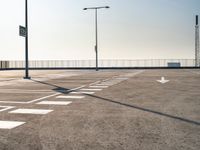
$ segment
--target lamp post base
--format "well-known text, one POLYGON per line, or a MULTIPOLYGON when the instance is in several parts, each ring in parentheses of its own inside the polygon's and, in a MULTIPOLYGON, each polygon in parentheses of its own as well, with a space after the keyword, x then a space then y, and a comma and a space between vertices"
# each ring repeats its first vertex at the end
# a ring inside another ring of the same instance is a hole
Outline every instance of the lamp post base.
POLYGON ((30 77, 25 77, 23 79, 31 80, 30 79, 32 78, 30 77))

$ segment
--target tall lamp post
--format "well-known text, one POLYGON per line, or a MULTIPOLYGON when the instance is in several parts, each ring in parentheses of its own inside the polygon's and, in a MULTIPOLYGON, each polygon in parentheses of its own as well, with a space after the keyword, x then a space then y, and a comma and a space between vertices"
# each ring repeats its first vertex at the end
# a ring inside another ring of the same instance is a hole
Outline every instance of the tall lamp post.
POLYGON ((108 6, 105 6, 101 7, 93 7, 85 8, 82 10, 94 9, 95 11, 95 26, 96 32, 95 36, 96 42, 95 48, 96 56, 96 71, 98 71, 98 27, 97 23, 98 25, 97 14, 97 10, 99 9, 106 8, 107 9, 111 7, 108 6))
POLYGON ((26 30, 25 45, 25 60, 26 58, 25 63, 25 75, 24 79, 30 79, 29 74, 29 68, 28 53, 28 0, 25 0, 25 26, 26 30))
POLYGON ((199 24, 198 15, 196 15, 196 19, 195 34, 195 67, 200 67, 200 56, 199 41, 199 24))
POLYGON ((23 26, 19 26, 19 35, 23 37, 25 37, 25 74, 24 79, 30 79, 31 77, 29 75, 29 68, 28 53, 28 0, 25 0, 25 27, 23 26))

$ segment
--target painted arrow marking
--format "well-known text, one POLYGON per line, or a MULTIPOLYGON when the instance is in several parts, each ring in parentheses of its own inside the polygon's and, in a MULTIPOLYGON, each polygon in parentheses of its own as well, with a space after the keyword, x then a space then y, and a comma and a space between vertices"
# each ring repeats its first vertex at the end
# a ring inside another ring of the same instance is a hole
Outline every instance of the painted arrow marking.
POLYGON ((163 84, 164 84, 170 81, 171 80, 165 80, 165 77, 161 77, 161 80, 156 80, 159 82, 163 84))

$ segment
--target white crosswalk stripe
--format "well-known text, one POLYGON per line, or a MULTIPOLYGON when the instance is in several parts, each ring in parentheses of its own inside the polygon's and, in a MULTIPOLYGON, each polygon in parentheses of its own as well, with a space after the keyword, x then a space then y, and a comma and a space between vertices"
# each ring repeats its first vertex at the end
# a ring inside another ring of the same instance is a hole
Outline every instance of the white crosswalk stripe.
POLYGON ((96 92, 87 92, 82 91, 78 92, 71 92, 71 94, 94 94, 96 92))
POLYGON ((85 97, 86 96, 58 96, 55 98, 62 99, 81 99, 85 97))
POLYGON ((71 101, 66 101, 68 102, 64 101, 42 101, 36 104, 43 105, 68 105, 72 103, 71 101))
POLYGON ((47 114, 53 111, 53 110, 39 109, 18 109, 11 111, 8 113, 17 114, 35 114, 42 115, 47 114))
POLYGON ((108 86, 102 86, 104 85, 100 86, 90 86, 90 88, 108 88, 108 86))
POLYGON ((86 91, 101 91, 103 89, 81 89, 79 90, 86 91))
POLYGON ((14 108, 16 106, 0 106, 0 108, 2 108, 4 109, 0 109, 0 113, 1 112, 14 108))
POLYGON ((26 122, 12 121, 0 121, 0 129, 12 129, 17 127, 26 123, 26 122))

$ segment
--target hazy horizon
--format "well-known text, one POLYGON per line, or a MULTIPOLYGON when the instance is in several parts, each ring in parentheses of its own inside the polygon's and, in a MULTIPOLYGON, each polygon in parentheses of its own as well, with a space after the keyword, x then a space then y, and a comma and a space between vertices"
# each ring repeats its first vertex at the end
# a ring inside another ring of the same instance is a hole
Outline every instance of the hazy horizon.
MULTIPOLYGON (((77 1, 69 0, 28 0, 29 4, 29 60, 80 60, 95 59, 95 53, 94 49, 95 41, 94 14, 92 10, 83 11, 83 7, 98 6, 110 6, 110 9, 103 9, 98 11, 99 31, 99 59, 186 59, 194 59, 195 48, 195 15, 200 15, 200 1, 198 0, 137 0, 109 0, 105 1, 95 0, 75 0, 77 1)), ((19 25, 24 25, 24 0, 0 0, 0 15, 1 19, 0 30, 0 53, 1 51, 0 60, 24 60, 25 51, 24 47, 24 38, 19 36, 19 25)))

